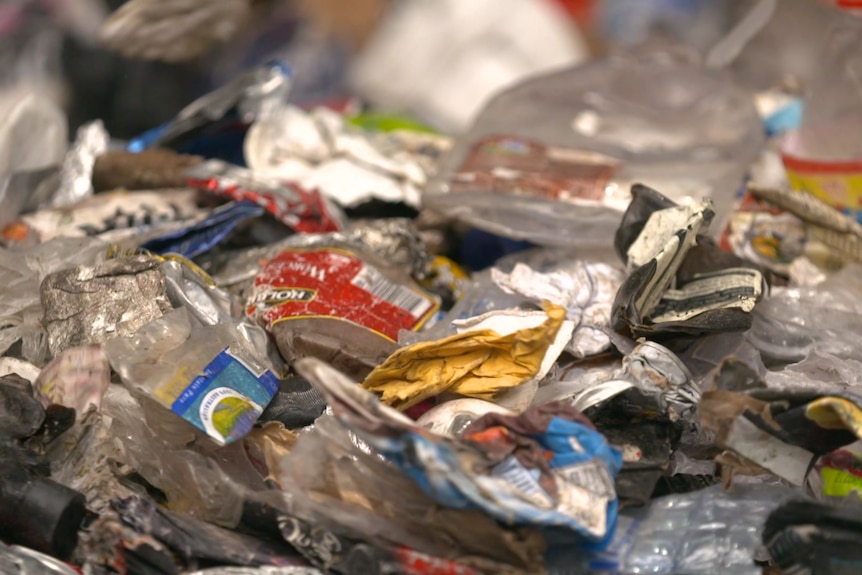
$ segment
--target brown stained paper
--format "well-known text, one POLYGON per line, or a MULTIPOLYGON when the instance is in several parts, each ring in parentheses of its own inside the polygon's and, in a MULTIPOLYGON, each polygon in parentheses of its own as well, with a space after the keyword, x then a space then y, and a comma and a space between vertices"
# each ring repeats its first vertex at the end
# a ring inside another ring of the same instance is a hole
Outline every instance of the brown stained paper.
POLYGON ((543 307, 549 319, 539 326, 502 336, 491 330, 471 331, 430 342, 423 342, 399 349, 371 373, 362 384, 364 388, 380 395, 383 402, 403 411, 446 390, 465 396, 491 400, 501 391, 515 387, 529 380, 535 376, 549 347, 553 342, 565 318, 565 308, 545 302, 543 307))

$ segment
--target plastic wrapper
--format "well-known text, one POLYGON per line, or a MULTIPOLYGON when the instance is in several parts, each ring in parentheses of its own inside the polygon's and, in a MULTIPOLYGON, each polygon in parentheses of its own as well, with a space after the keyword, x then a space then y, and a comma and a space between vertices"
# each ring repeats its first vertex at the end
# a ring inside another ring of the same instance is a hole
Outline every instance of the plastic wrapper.
POLYGON ((812 276, 822 275, 821 270, 834 271, 847 264, 862 260, 862 228, 857 222, 834 209, 818 198, 802 191, 749 187, 749 191, 743 199, 739 209, 732 216, 722 239, 722 246, 736 254, 784 276, 790 276, 792 280, 816 284, 812 276), (810 262, 808 270, 793 272, 806 260, 810 262))
MULTIPOLYGON (((189 190, 168 190, 157 192, 114 192, 87 199, 70 207, 44 210, 22 216, 19 220, 23 225, 24 231, 29 230, 42 242, 59 237, 98 237, 108 243, 131 239, 137 244, 148 231, 155 230, 160 236, 163 232, 163 225, 174 229, 188 225, 193 218, 203 218, 203 212, 196 206, 196 192, 189 190)), ((4 237, 12 241, 19 239, 19 230, 6 228, 4 237)))
POLYGON ((296 232, 311 233, 320 233, 336 231, 343 227, 341 213, 316 191, 309 191, 284 180, 266 176, 216 160, 210 160, 191 168, 186 173, 190 186, 238 201, 251 201, 261 206, 273 217, 296 232))
POLYGON ((53 273, 44 279, 41 286, 41 298, 45 313, 43 321, 48 334, 50 352, 55 355, 70 347, 104 342, 113 337, 131 335, 148 322, 160 317, 172 308, 167 296, 164 273, 159 269, 160 261, 144 256, 134 256, 110 260, 98 266, 81 266, 53 273))
MULTIPOLYGON (((767 470, 797 486, 804 486, 816 456, 822 455, 855 442, 862 433, 862 398, 855 389, 843 387, 830 382, 822 382, 817 386, 798 386, 794 388, 771 388, 767 382, 756 380, 756 372, 741 370, 733 360, 727 360, 716 373, 715 390, 705 391, 699 407, 699 415, 704 427, 715 434, 715 443, 720 447, 731 450, 759 468, 767 470)), ((745 469, 745 465, 728 466, 745 469)))
POLYGON ((264 214, 264 208, 250 202, 231 202, 214 210, 207 218, 188 227, 148 241, 141 246, 144 249, 158 253, 174 253, 187 258, 195 258, 214 248, 241 225, 264 214))
POLYGON ((109 137, 100 119, 79 128, 75 140, 64 158, 61 173, 60 187, 51 199, 51 206, 56 208, 72 205, 84 199, 93 194, 92 179, 93 168, 97 157, 107 150, 109 137))
POLYGON ((343 231, 324 234, 298 234, 268 245, 240 251, 223 252, 205 260, 203 264, 209 267, 214 278, 220 286, 244 291, 267 262, 288 248, 360 245, 394 266, 410 270, 415 279, 426 275, 429 264, 424 242, 413 224, 407 219, 393 218, 382 220, 372 220, 356 222, 343 231))
POLYGON ((247 461, 236 450, 216 456, 207 456, 190 449, 177 447, 174 443, 178 437, 171 437, 171 442, 166 442, 157 434, 164 435, 167 430, 157 427, 159 419, 144 402, 128 404, 126 411, 112 411, 111 433, 121 441, 125 451, 124 462, 166 495, 169 506, 173 510, 228 527, 235 527, 240 521, 244 499, 249 489, 262 489, 262 478, 248 468, 247 461), (142 407, 147 418, 143 419, 139 416, 142 407))
POLYGON ((0 125, 0 181, 20 171, 32 171, 60 165, 66 152, 67 140, 67 122, 62 110, 52 101, 35 91, 25 90, 3 91, 0 95, 0 107, 3 119, 0 125))
POLYGON ((249 432, 257 418, 275 394, 278 386, 278 378, 270 371, 268 359, 232 324, 203 325, 184 308, 179 308, 145 325, 131 335, 110 340, 105 349, 112 366, 133 392, 160 405, 164 411, 164 417, 172 416, 185 421, 219 446, 238 440, 249 432))
POLYGON ((17 375, 31 382, 36 380, 41 370, 34 365, 24 360, 8 356, 0 357, 0 377, 11 374, 17 375))
POLYGON ((446 401, 430 409, 416 420, 416 424, 426 428, 438 435, 445 435, 460 437, 471 423, 488 413, 514 414, 511 410, 492 402, 471 398, 464 398, 446 401))
POLYGON ((110 366, 100 345, 65 349, 43 369, 33 384, 39 398, 45 406, 57 404, 75 409, 76 413, 82 414, 92 407, 96 409, 100 407, 102 399, 110 384, 110 366))
POLYGON ((103 400, 103 405, 100 411, 91 410, 77 415, 74 426, 52 443, 46 453, 51 469, 52 479, 83 494, 88 508, 95 513, 103 513, 109 509, 109 503, 112 498, 129 496, 133 491, 132 487, 122 482, 122 474, 119 469, 126 457, 122 443, 115 441, 117 431, 112 429, 113 417, 139 417, 138 406, 123 387, 110 386, 103 400))
MULTIPOLYGON (((184 108, 174 119, 131 140, 128 145, 129 151, 136 152, 152 147, 182 148, 191 145, 210 128, 217 129, 220 120, 248 123, 259 117, 266 116, 273 107, 286 98, 290 87, 289 70, 280 62, 270 62, 251 69, 219 88, 199 98, 184 108)), ((171 0, 170 4, 181 5, 185 0, 171 0)), ((228 0, 228 4, 244 3, 244 0, 228 0)))
POLYGON ((256 278, 246 302, 248 315, 261 323, 274 337, 284 359, 290 363, 299 358, 308 356, 324 358, 356 377, 362 378, 397 348, 395 343, 399 329, 419 329, 436 310, 439 305, 435 297, 423 291, 405 272, 359 246, 328 242, 320 247, 286 248, 269 261, 256 278))
POLYGON ((761 125, 751 98, 724 73, 708 69, 684 52, 655 44, 530 79, 495 95, 442 162, 439 174, 423 197, 425 205, 497 234, 538 243, 580 245, 609 245, 629 198, 629 187, 636 179, 664 191, 675 200, 712 198, 717 207, 719 224, 724 221, 747 168, 762 146, 761 125), (715 152, 705 156, 698 152, 706 147, 715 152))
POLYGON ((748 338, 761 352, 765 358, 784 363, 799 362, 814 350, 841 358, 862 361, 859 351, 860 337, 858 318, 862 310, 859 304, 858 294, 862 288, 862 277, 859 265, 852 265, 833 275, 816 287, 804 288, 790 288, 775 290, 771 297, 760 303, 753 314, 753 324, 748 338))
MULTIPOLYGON (((535 308, 539 296, 548 296, 548 300, 567 307, 570 303, 572 310, 567 310, 567 318, 576 322, 581 317, 577 306, 584 305, 586 309, 601 308, 597 301, 605 299, 605 291, 610 285, 598 285, 600 273, 587 279, 580 276, 588 285, 575 281, 562 280, 565 286, 582 288, 572 300, 552 286, 534 285, 524 291, 503 289, 495 278, 512 277, 516 267, 528 266, 536 274, 553 277, 558 273, 563 274, 579 273, 580 258, 569 251, 544 248, 537 248, 508 255, 498 259, 493 268, 476 273, 459 284, 460 296, 448 312, 435 323, 418 333, 402 332, 399 341, 403 344, 439 339, 456 333, 455 322, 484 314, 492 311, 517 308, 526 309, 535 308), (587 293, 595 299, 587 300, 582 299, 587 293)), ((604 346, 605 338, 594 330, 584 329, 580 333, 576 330, 568 351, 573 352, 574 343, 583 343, 589 347, 604 346)), ((613 255, 610 250, 584 252, 591 262, 613 259, 613 255)))
POLYGON ((815 466, 822 482, 821 493, 827 501, 835 502, 847 499, 851 501, 862 499, 862 477, 859 476, 862 469, 862 456, 858 453, 859 449, 858 443, 830 453, 820 459, 815 466))
POLYGON ((60 176, 60 169, 57 165, 33 170, 17 171, 0 182, 0 208, 3 212, 0 216, 0 230, 4 229, 16 219, 20 214, 32 211, 47 204, 59 186, 60 176))
MULTIPOLYGON (((609 446, 584 418, 560 406, 548 406, 523 415, 539 426, 537 430, 526 432, 533 440, 552 453, 543 461, 546 481, 543 488, 520 460, 495 450, 492 445, 434 435, 378 401, 339 373, 318 360, 307 359, 297 364, 297 369, 324 392, 335 415, 363 441, 409 475, 432 498, 443 506, 458 509, 478 509, 506 525, 520 525, 550 529, 557 528, 586 541, 603 542, 613 531, 616 514, 616 495, 613 488, 613 479, 622 464, 620 454, 609 446)), ((493 433, 484 440, 493 440, 493 433)))

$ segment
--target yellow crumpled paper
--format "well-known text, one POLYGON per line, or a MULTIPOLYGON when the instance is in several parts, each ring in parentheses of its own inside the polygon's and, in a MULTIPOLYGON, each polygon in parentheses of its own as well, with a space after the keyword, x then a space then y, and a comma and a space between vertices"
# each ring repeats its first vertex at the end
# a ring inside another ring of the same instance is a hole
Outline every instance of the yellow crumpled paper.
POLYGON ((466 332, 435 341, 419 343, 396 350, 386 361, 371 372, 362 384, 364 388, 380 395, 382 401, 399 410, 407 409, 429 398, 448 391, 471 397, 489 400, 499 393, 528 381, 535 376, 549 347, 554 341, 566 315, 565 308, 546 302, 543 307, 549 318, 537 327, 522 330, 503 336, 492 330, 486 329, 466 332))

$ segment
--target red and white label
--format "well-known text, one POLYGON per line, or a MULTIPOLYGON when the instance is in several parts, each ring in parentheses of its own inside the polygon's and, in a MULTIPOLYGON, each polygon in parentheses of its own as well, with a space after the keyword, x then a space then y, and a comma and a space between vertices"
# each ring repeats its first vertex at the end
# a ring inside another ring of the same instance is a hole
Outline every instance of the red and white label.
POLYGON ((350 321, 379 333, 396 342, 399 330, 416 330, 436 311, 438 304, 435 298, 416 287, 392 281, 352 252, 336 248, 297 248, 283 251, 269 262, 257 277, 247 307, 248 315, 259 319, 268 330, 280 321, 313 317, 328 317, 350 321))

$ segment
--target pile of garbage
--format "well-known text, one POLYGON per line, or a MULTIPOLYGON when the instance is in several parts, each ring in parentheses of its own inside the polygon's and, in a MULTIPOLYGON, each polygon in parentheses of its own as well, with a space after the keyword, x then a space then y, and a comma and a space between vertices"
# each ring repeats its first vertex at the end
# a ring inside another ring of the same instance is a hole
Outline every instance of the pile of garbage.
POLYGON ((862 491, 862 230, 852 211, 815 193, 797 170, 814 164, 783 153, 776 123, 799 98, 781 90, 754 98, 724 74, 663 46, 533 78, 494 97, 467 133, 453 139, 412 122, 289 105, 290 72, 278 62, 259 67, 194 103, 171 121, 129 141, 116 141, 96 122, 83 127, 66 150, 61 114, 33 94, 8 104, 1 189, 0 435, 0 572, 27 574, 141 575, 190 573, 211 575, 619 573, 843 573, 862 568, 858 505, 862 491))

